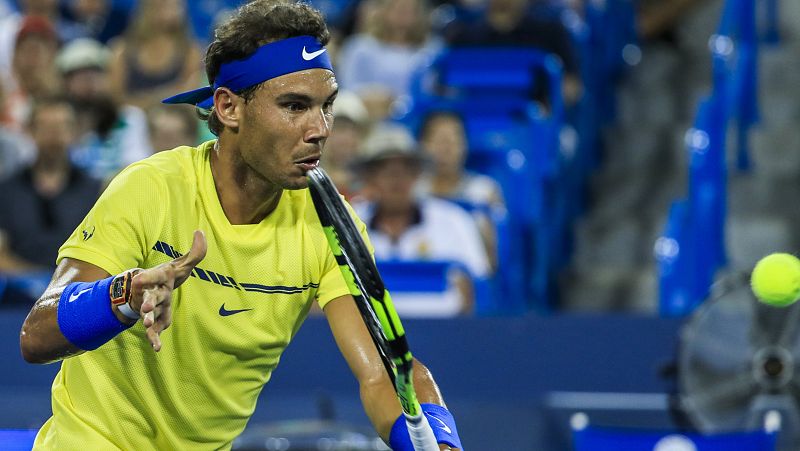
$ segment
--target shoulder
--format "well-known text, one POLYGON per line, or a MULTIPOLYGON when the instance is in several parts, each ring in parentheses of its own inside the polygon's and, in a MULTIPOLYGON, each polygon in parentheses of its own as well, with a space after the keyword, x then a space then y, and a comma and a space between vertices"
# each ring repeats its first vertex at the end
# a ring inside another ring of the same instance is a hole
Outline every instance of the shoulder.
POLYGON ((157 191, 165 192, 169 186, 171 192, 183 187, 187 188, 196 186, 197 175, 195 169, 196 159, 200 157, 199 153, 205 150, 202 145, 196 148, 185 146, 157 153, 149 157, 131 164, 116 176, 110 186, 130 186, 136 189, 153 194, 157 191))
POLYGON ((499 183, 494 179, 488 176, 482 174, 471 172, 465 173, 464 182, 465 190, 470 197, 475 197, 477 201, 484 202, 492 201, 501 191, 499 183))

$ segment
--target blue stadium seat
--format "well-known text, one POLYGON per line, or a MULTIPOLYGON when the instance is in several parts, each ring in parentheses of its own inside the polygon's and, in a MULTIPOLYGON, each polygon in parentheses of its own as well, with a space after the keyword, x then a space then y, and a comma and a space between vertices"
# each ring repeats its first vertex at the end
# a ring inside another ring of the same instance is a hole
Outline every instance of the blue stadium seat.
MULTIPOLYGON (((461 304, 460 296, 451 283, 451 272, 457 271, 470 277, 469 273, 463 265, 452 261, 432 260, 377 260, 376 264, 386 287, 391 294, 398 312, 402 315, 439 317, 458 315, 461 304)), ((475 311, 478 315, 493 311, 495 307, 491 305, 493 299, 489 292, 489 281, 478 278, 471 277, 475 294, 475 311)))

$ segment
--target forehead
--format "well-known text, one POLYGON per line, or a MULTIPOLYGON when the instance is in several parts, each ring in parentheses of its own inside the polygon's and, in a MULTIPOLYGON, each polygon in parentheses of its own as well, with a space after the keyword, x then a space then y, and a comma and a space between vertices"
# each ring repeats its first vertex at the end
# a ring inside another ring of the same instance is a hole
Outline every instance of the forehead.
POLYGON ((338 90, 338 84, 334 73, 325 69, 316 68, 283 75, 269 80, 263 83, 256 95, 263 95, 269 97, 277 97, 286 94, 296 94, 308 96, 316 100, 325 100, 338 90))

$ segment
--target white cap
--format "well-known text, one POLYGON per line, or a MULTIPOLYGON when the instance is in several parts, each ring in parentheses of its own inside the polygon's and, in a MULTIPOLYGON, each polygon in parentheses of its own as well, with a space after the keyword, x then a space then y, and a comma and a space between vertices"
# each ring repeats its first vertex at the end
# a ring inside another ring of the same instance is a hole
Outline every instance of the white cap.
POLYGON ((334 118, 346 118, 360 125, 365 125, 369 118, 367 109, 358 95, 350 91, 340 91, 333 106, 334 118))
POLYGON ((56 65, 61 73, 68 73, 76 70, 89 68, 106 69, 110 56, 109 50, 101 43, 92 39, 84 38, 79 38, 72 41, 63 48, 59 53, 56 59, 56 65))

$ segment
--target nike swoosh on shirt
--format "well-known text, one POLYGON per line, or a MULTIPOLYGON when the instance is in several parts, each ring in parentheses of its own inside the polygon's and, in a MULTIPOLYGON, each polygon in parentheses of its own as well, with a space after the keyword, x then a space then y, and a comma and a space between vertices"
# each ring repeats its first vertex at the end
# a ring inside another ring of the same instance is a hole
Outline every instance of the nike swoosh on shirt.
POLYGON ((239 309, 229 310, 225 309, 225 305, 224 303, 220 306, 219 313, 222 316, 228 316, 243 312, 253 310, 251 309, 239 309))
POLYGON ((440 419, 434 416, 429 414, 429 417, 434 419, 438 421, 443 426, 436 426, 443 430, 449 434, 453 434, 449 426, 440 419))
POLYGON ((307 61, 309 61, 315 58, 325 52, 326 50, 325 48, 309 53, 306 50, 305 45, 302 50, 302 58, 307 61))
POLYGON ((91 287, 82 290, 76 293, 71 294, 68 300, 68 302, 72 302, 74 301, 84 293, 91 290, 92 289, 91 287))

